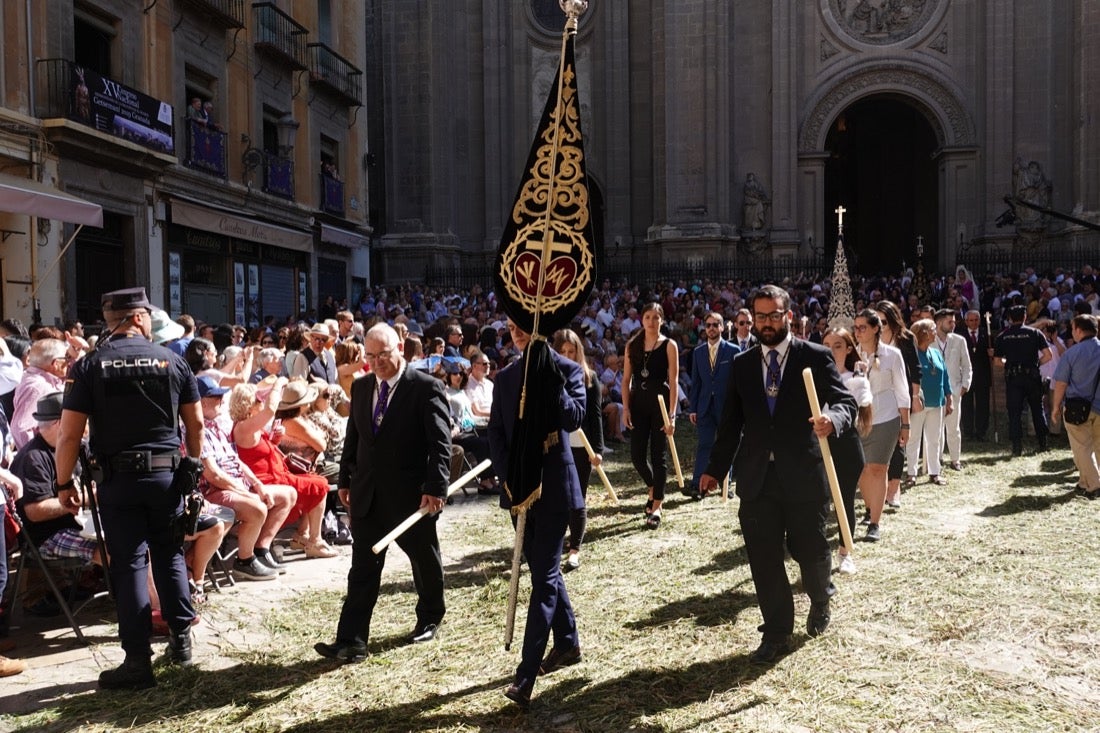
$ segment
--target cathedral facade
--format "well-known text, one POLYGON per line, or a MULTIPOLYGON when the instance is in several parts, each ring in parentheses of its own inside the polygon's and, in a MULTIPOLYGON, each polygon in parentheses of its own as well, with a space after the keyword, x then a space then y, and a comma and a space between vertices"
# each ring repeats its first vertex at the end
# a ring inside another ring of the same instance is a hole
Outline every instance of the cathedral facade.
MULTIPOLYGON (((577 64, 595 233, 607 265, 639 257, 658 263, 721 258, 763 260, 828 255, 835 249, 841 206, 848 255, 859 272, 896 271, 921 253, 928 267, 949 270, 963 252, 1086 249, 1100 241, 1088 223, 1100 220, 1100 4, 1083 0, 660 0, 592 0, 579 26, 577 64)), ((370 216, 378 280, 421 279, 426 269, 486 263, 495 251, 541 110, 556 71, 564 17, 556 0, 374 2, 367 9, 370 216)))

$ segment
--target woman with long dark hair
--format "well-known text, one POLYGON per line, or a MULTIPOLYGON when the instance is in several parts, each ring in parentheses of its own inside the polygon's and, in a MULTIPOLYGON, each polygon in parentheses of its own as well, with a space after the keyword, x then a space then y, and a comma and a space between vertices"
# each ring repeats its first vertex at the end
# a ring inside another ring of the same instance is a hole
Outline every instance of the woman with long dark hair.
POLYGON ((673 435, 678 404, 679 359, 676 344, 670 339, 662 335, 660 330, 664 320, 664 311, 658 303, 648 303, 641 309, 642 326, 626 345, 623 372, 623 417, 626 427, 631 430, 631 456, 633 464, 647 487, 648 497, 644 513, 646 525, 649 529, 656 529, 660 524, 667 477, 666 452, 666 435, 673 435), (671 425, 665 428, 658 403, 658 396, 665 398, 671 425))
MULTIPOLYGON (((586 395, 586 411, 581 430, 591 446, 594 454, 590 458, 581 438, 574 433, 570 437, 570 445, 577 471, 582 495, 586 499, 593 466, 602 464, 603 438, 601 404, 601 386, 595 372, 588 363, 581 339, 574 331, 566 329, 558 332, 554 341, 554 349, 562 355, 580 365, 583 373, 586 395)), ((586 503, 570 511, 569 526, 569 552, 564 563, 567 569, 576 569, 580 563, 579 555, 587 523, 586 503)))
MULTIPOLYGON (((882 322, 881 339, 884 343, 895 347, 901 352, 910 389, 911 413, 918 413, 925 407, 921 390, 922 371, 917 353, 916 339, 911 331, 907 328, 897 305, 890 301, 884 300, 875 304, 874 308, 879 314, 882 322)), ((888 485, 885 503, 893 509, 900 508, 901 480, 905 472, 905 454, 904 447, 900 445, 896 447, 888 468, 888 485)))

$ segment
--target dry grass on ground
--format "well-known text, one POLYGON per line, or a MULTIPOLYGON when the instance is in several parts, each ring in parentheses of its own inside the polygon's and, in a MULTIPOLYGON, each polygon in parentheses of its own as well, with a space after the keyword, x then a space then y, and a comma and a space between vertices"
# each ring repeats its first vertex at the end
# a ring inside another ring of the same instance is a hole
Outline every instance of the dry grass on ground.
MULTIPOLYGON (((747 655, 757 645, 759 616, 736 519, 736 500, 690 503, 673 494, 658 532, 646 531, 639 519, 643 497, 621 446, 611 458, 610 474, 624 501, 620 509, 609 507, 595 485, 582 567, 566 578, 580 624, 585 662, 538 681, 533 709, 525 715, 501 696, 517 661, 522 615, 512 653, 502 650, 502 628, 511 528, 504 515, 481 507, 451 514, 443 533, 448 558, 448 616, 441 642, 410 648, 396 642, 411 626, 414 597, 406 574, 390 578, 376 613, 370 658, 361 665, 338 666, 315 657, 318 625, 329 635, 342 598, 338 590, 311 594, 263 620, 272 637, 267 648, 191 669, 160 672, 160 686, 141 695, 97 693, 62 698, 45 710, 5 720, 20 730, 263 731, 728 731, 1063 731, 1096 729, 1100 722, 1100 635, 1092 621, 1100 616, 1100 566, 1094 558, 1098 503, 1071 496, 1072 464, 1066 449, 1008 460, 1005 447, 986 444, 968 450, 968 467, 943 488, 922 483, 905 495, 903 509, 885 520, 879 545, 856 544, 858 574, 839 578, 832 628, 817 640, 796 632, 795 651, 772 668, 749 665, 747 655)), ((680 436, 681 456, 691 457, 690 436, 680 436)), ((809 605, 803 595, 796 600, 799 620, 809 605)))

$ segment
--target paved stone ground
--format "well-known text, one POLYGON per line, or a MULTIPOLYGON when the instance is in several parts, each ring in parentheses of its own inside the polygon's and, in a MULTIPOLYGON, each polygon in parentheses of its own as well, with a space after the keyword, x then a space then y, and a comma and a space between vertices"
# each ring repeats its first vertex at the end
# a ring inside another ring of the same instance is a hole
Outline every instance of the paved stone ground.
MULTIPOLYGON (((94 690, 99 672, 118 665, 124 656, 118 640, 112 601, 103 598, 90 604, 76 617, 90 645, 80 644, 63 615, 43 619, 23 613, 9 635, 18 646, 6 656, 25 660, 28 668, 22 674, 4 679, 0 688, 0 714, 25 712, 46 707, 59 696, 94 690)), ((196 660, 206 669, 220 669, 239 662, 239 653, 269 645, 271 637, 260 625, 242 620, 262 618, 265 613, 282 605, 293 605, 292 598, 318 589, 343 590, 350 561, 351 547, 340 547, 340 556, 332 559, 307 559, 300 552, 285 555, 288 572, 277 580, 262 582, 238 582, 235 586, 207 592, 208 602, 202 613, 202 620, 192 629, 196 660)), ((471 491, 470 498, 459 497, 442 514, 438 531, 446 539, 453 528, 469 521, 491 521, 489 514, 500 513, 495 497, 479 497, 471 491)), ((407 558, 399 549, 388 554, 384 576, 410 577, 407 558)), ((444 566, 458 560, 463 549, 444 540, 444 566)), ((154 653, 159 655, 167 639, 154 639, 154 653)), ((320 640, 327 640, 335 630, 330 628, 320 640)))

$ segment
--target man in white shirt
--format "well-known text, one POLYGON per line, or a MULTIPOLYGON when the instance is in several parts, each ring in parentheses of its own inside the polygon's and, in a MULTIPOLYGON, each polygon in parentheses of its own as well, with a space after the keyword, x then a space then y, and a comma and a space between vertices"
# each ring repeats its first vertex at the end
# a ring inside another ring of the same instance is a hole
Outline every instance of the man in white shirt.
POLYGON ((632 307, 627 310, 627 316, 621 322, 620 327, 620 331, 623 336, 629 338, 635 331, 641 327, 641 323, 638 319, 638 313, 636 308, 632 307))
MULTIPOLYGON (((961 404, 962 397, 969 390, 973 374, 966 337, 955 333, 956 321, 956 311, 949 309, 941 309, 934 314, 936 328, 934 344, 943 355, 952 395, 956 395, 961 404)), ((944 424, 947 450, 950 458, 950 467, 955 471, 961 470, 961 409, 956 409, 944 415, 944 424)))
POLYGON ((493 382, 487 377, 491 366, 488 357, 479 350, 474 350, 471 354, 471 370, 467 384, 464 390, 471 403, 471 407, 475 420, 475 427, 482 428, 487 427, 493 399, 493 382))

